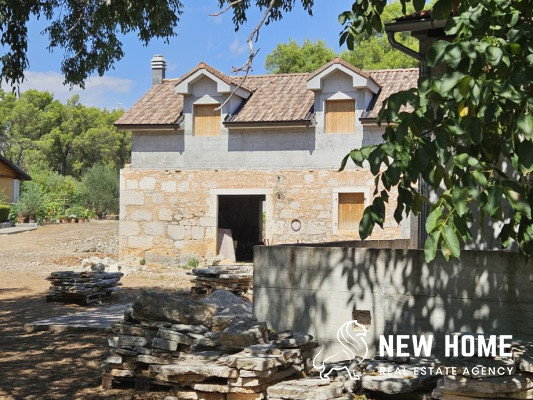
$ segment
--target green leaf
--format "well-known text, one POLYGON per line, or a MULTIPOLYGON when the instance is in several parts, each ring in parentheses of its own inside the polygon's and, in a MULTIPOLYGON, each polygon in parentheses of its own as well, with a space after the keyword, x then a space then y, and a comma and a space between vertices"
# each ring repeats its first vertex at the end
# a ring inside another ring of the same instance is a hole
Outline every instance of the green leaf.
POLYGON ((518 130, 519 128, 527 139, 533 139, 533 115, 529 114, 525 115, 523 113, 518 119, 517 124, 518 130))
POLYGON ((426 221, 426 231, 430 234, 434 231, 437 226, 439 218, 441 217, 442 213, 442 207, 437 203, 432 207, 432 211, 429 214, 426 221))
POLYGON ((425 242, 424 248, 425 260, 428 263, 434 259, 436 255, 437 247, 438 249, 438 244, 440 237, 440 231, 437 231, 430 235, 429 235, 425 242))
POLYGON ((492 66, 498 66, 502 59, 503 53, 502 49, 498 47, 492 46, 488 46, 486 50, 486 55, 488 63, 492 66))
POLYGON ((447 246, 451 253, 453 257, 459 258, 460 254, 460 243, 457 235, 452 225, 446 225, 443 232, 444 240, 447 246))
POLYGON ((443 61, 447 51, 447 49, 450 44, 448 41, 441 40, 434 42, 429 50, 426 57, 428 67, 434 67, 439 64, 443 61))

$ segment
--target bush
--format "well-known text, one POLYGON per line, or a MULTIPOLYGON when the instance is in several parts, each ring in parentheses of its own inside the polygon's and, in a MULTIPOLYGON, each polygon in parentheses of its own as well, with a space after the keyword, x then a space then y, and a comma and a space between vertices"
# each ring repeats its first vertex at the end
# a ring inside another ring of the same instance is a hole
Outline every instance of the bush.
POLYGON ((34 218, 36 219, 45 217, 45 211, 46 195, 41 190, 38 184, 32 181, 28 181, 23 183, 22 189, 23 189, 18 202, 17 203, 17 207, 18 213, 23 215, 25 217, 34 218))
POLYGON ((119 176, 118 172, 109 167, 102 165, 94 165, 82 176, 82 182, 85 189, 85 194, 86 204, 97 213, 100 217, 105 214, 114 213, 118 213, 119 209, 119 176))
POLYGON ((11 207, 8 205, 0 205, 0 223, 3 222, 5 222, 9 220, 10 211, 11 207))

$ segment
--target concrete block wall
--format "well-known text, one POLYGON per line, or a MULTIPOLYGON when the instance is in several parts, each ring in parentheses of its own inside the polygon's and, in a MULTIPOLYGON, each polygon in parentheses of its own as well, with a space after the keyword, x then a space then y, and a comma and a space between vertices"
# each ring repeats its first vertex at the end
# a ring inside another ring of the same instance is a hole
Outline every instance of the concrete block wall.
POLYGON ((354 317, 353 311, 369 320, 367 342, 371 352, 377 351, 379 335, 400 334, 434 334, 434 351, 440 355, 444 342, 444 335, 456 332, 478 332, 486 335, 497 334, 513 335, 517 339, 533 340, 533 262, 525 262, 517 253, 482 251, 462 251, 461 259, 448 262, 439 256, 429 264, 424 261, 423 250, 367 249, 348 247, 275 246, 257 246, 254 252, 254 316, 278 330, 292 329, 311 333, 328 346, 335 347, 337 330, 340 326, 354 317))
MULTIPOLYGON (((218 196, 233 194, 256 194, 265 196, 265 238, 272 244, 350 240, 358 239, 357 232, 340 232, 335 229, 336 195, 340 192, 352 190, 366 192, 365 202, 370 204, 370 189, 374 183, 372 175, 366 169, 351 169, 341 172, 334 170, 248 170, 172 170, 127 168, 121 170, 120 227, 120 256, 124 259, 139 257, 153 260, 165 264, 175 264, 181 262, 179 258, 191 256, 208 261, 216 255, 216 243, 218 196), (294 231, 291 222, 296 219, 300 221, 301 229, 294 231)), ((398 225, 393 218, 396 194, 391 193, 391 202, 387 209, 388 218, 382 231, 378 226, 370 239, 409 239, 409 224, 398 225)))

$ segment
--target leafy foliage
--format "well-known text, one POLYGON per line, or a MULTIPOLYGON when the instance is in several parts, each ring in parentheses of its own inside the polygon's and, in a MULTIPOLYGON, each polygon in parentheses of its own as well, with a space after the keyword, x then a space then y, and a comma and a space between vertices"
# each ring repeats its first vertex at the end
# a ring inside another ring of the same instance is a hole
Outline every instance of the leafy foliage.
POLYGON ((0 205, 0 223, 3 222, 5 222, 9 220, 10 210, 11 207, 9 205, 1 204, 0 205))
POLYGON ((330 61, 335 57, 335 53, 332 49, 328 47, 324 41, 318 40, 316 43, 306 39, 301 46, 295 41, 291 39, 288 43, 280 43, 271 53, 267 55, 265 62, 265 68, 268 72, 276 74, 286 73, 307 72, 313 71, 330 61))
POLYGON ((91 73, 96 72, 101 76, 117 61, 123 57, 122 44, 119 38, 120 34, 136 33, 140 41, 146 45, 150 39, 157 37, 168 39, 175 35, 175 30, 183 4, 178 0, 158 0, 146 1, 124 0, 79 1, 75 0, 29 0, 23 1, 5 0, 0 8, 0 43, 6 51, 0 58, 2 66, 0 78, 14 84, 18 84, 24 79, 24 72, 29 65, 27 57, 28 39, 27 25, 31 17, 49 20, 49 25, 44 31, 48 36, 50 50, 60 48, 65 50, 61 68, 67 83, 83 86, 85 80, 91 73))
POLYGON ((84 176, 82 180, 85 191, 85 197, 89 206, 100 216, 107 213, 117 213, 119 209, 119 177, 116 171, 107 166, 97 164, 90 168, 84 176))
MULTIPOLYGON (((445 31, 453 40, 435 42, 427 55, 428 67, 446 66, 445 73, 439 77, 424 77, 419 80, 419 88, 392 95, 379 116, 384 121, 395 124, 387 126, 381 145, 354 150, 343 160, 343 167, 350 158, 358 165, 368 162, 376 179, 376 197, 365 211, 359 232, 364 239, 370 235, 374 226, 384 224, 385 204, 393 187, 398 189, 398 203, 394 216, 398 222, 410 212, 419 215, 424 204, 431 206, 426 226, 429 236, 425 244, 426 260, 433 259, 439 247, 446 259, 460 256, 461 243, 472 241, 472 232, 469 225, 473 220, 482 225, 484 220, 501 221, 503 227, 498 235, 505 247, 515 240, 523 254, 530 256, 533 252, 533 223, 532 216, 533 194, 531 180, 533 169, 533 89, 530 78, 533 74, 533 20, 528 2, 506 2, 498 0, 466 1, 436 0, 433 9, 433 18, 448 20, 445 31), (430 197, 415 186, 421 176, 435 195, 430 197), (402 105, 409 105, 411 111, 402 110, 402 105)), ((340 40, 353 47, 353 36, 382 29, 381 16, 387 1, 375 0, 359 0, 340 18, 345 27, 340 40)), ((421 10, 423 3, 414 1, 414 8, 421 10)))
POLYGON ((117 130, 112 124, 123 114, 121 110, 110 111, 81 105, 76 94, 63 105, 49 93, 30 90, 17 97, 0 91, 0 153, 34 175, 40 171, 54 171, 62 175, 71 175, 78 178, 94 163, 105 163, 116 169, 120 169, 129 158, 131 144, 131 132, 117 130))

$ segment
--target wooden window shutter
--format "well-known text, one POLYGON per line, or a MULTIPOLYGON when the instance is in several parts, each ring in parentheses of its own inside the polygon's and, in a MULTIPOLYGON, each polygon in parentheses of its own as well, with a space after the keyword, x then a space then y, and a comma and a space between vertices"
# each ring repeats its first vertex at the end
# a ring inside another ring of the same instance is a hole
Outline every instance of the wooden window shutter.
POLYGON ((326 100, 325 121, 325 133, 355 133, 355 100, 326 100))
POLYGON ((218 104, 210 104, 206 105, 194 105, 194 136, 219 136, 221 127, 221 110, 216 110, 220 105, 218 104))
POLYGON ((362 218, 364 209, 364 193, 339 193, 338 198, 338 230, 358 230, 359 223, 362 218))

